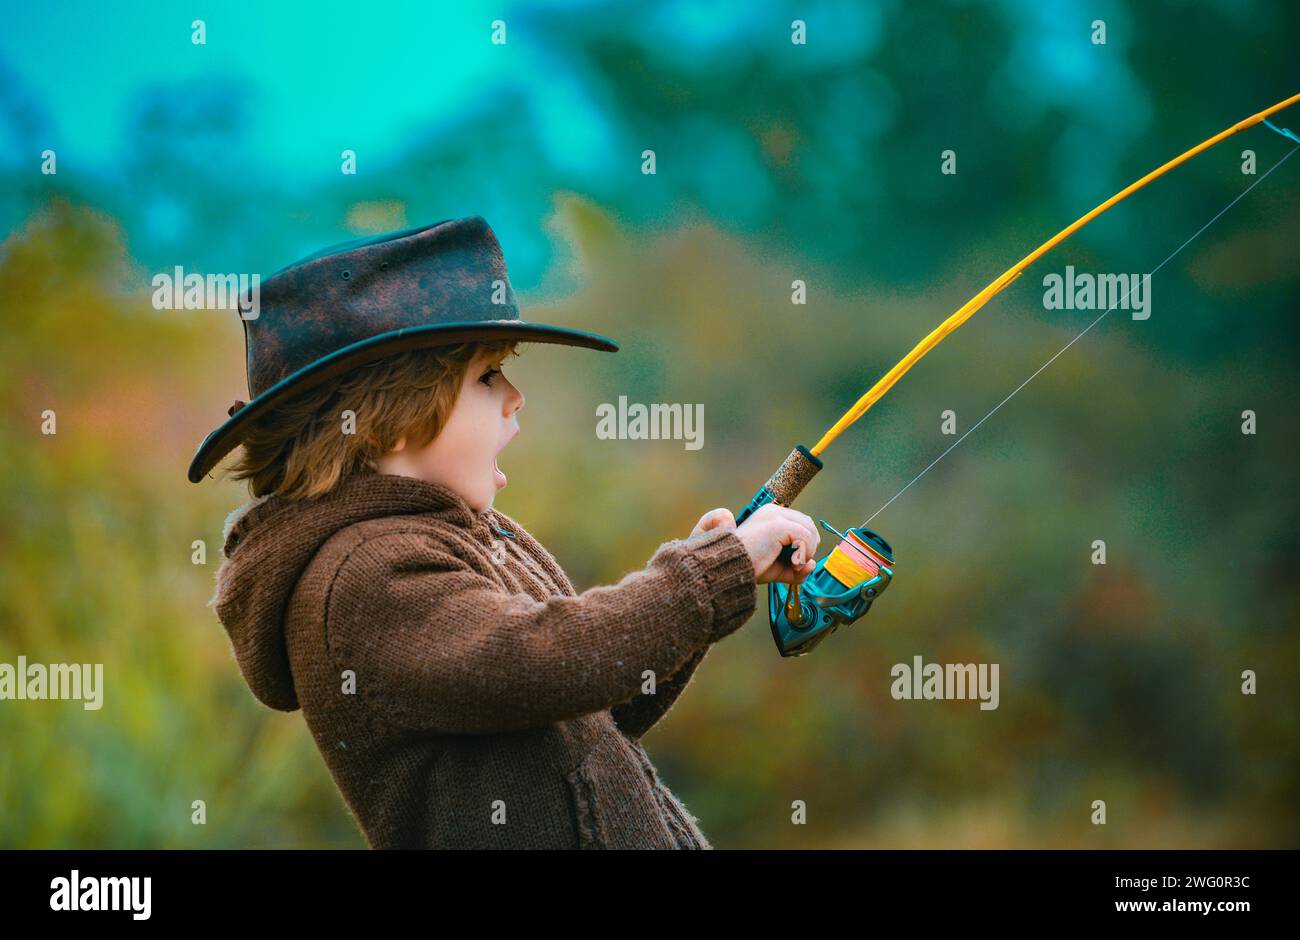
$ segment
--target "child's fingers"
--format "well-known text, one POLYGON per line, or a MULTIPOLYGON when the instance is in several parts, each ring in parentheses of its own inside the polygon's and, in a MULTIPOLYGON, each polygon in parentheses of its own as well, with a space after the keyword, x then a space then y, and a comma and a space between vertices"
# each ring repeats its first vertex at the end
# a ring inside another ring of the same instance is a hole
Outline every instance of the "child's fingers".
POLYGON ((815 567, 815 562, 811 559, 812 549, 804 539, 798 539, 792 543, 794 550, 788 563, 782 565, 783 572, 790 575, 792 581, 800 580, 815 567))
POLYGON ((815 562, 810 561, 798 566, 781 565, 779 571, 773 579, 788 584, 799 584, 815 569, 815 562))
POLYGON ((805 549, 805 558, 810 556, 819 542, 820 537, 815 528, 807 519, 807 517, 791 512, 789 535, 792 537, 792 542, 801 542, 805 549))
POLYGON ((776 582, 791 584, 801 583, 816 567, 816 561, 808 560, 801 565, 797 565, 786 562, 774 561, 769 567, 759 578, 759 583, 776 582))
POLYGON ((792 563, 797 566, 812 557, 817 543, 815 534, 796 522, 793 530, 789 534, 791 538, 790 544, 795 548, 791 558, 792 563))

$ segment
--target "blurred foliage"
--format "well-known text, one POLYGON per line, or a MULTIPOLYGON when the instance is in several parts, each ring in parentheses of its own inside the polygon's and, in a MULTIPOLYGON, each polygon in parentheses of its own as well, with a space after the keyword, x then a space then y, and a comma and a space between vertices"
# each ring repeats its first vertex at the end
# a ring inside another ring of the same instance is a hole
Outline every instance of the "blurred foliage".
MULTIPOLYGON (((390 149, 383 168, 343 182, 295 189, 262 173, 245 129, 253 91, 241 77, 200 78, 143 92, 126 131, 120 168, 96 174, 65 159, 56 178, 4 168, 0 215, 14 225, 0 255, 0 388, 9 406, 0 413, 0 661, 104 662, 104 709, 67 702, 0 704, 0 847, 362 846, 300 716, 266 711, 248 693, 210 608, 224 516, 247 497, 229 481, 185 482, 193 447, 245 390, 239 322, 229 313, 153 311, 146 286, 153 270, 272 270, 304 253, 357 234, 481 212, 500 234, 528 318, 592 329, 624 344, 616 356, 552 346, 527 347, 510 374, 527 396, 522 435, 501 458, 511 482, 496 502, 549 546, 580 588, 614 582, 716 505, 738 510, 795 443, 811 444, 876 379, 947 314, 1049 234, 1173 154, 1298 89, 1282 36, 1295 33, 1296 9, 1285 4, 1054 3, 819 4, 704 25, 675 3, 642 20, 623 6, 516 12, 511 30, 592 101, 609 159, 604 173, 579 174, 548 163, 520 91, 504 89, 390 149), (594 438, 596 404, 637 400, 704 404, 705 446, 594 438), (785 37, 793 16, 806 17, 816 42, 797 52, 785 37), (1109 45, 1088 44, 1088 22, 1108 18, 1109 45), (956 177, 938 174, 939 150, 959 152, 956 177), (658 150, 658 176, 639 175, 642 148, 658 150), (789 304, 793 279, 808 281, 809 304, 789 304), (207 801, 208 826, 189 824, 194 799, 207 801), (57 411, 58 435, 39 433, 44 409, 57 411), (207 565, 191 564, 193 540, 206 542, 207 565)), ((1233 208, 1155 277, 1150 321, 1110 315, 871 522, 896 548, 897 581, 867 617, 799 661, 776 656, 765 623, 766 589, 752 624, 712 650, 683 699, 645 741, 664 776, 719 846, 1022 847, 1294 846, 1298 840, 1296 364, 1300 163, 1291 161, 1233 208), (918 655, 928 662, 999 662, 1002 703, 892 701, 889 668, 918 655), (1240 695, 1241 670, 1259 672, 1259 695, 1240 695), (1088 824, 1092 800, 1108 801, 1108 826, 1088 824), (1107 540, 1108 565, 1089 564, 1092 541, 1107 540), (1239 433, 1245 408, 1260 415, 1256 437, 1239 433), (808 803, 808 826, 789 824, 794 799, 808 803)), ((953 408, 962 433, 1094 319, 1088 311, 1043 311, 1039 286, 1046 271, 1149 271, 1247 186, 1239 152, 1257 149, 1261 173, 1288 151, 1282 138, 1257 129, 1193 161, 1072 239, 943 344, 825 453, 827 465, 796 506, 839 527, 863 522, 949 446, 938 416, 953 408)), ((1 114, 28 145, 50 121, 13 75, 0 71, 1 114)))

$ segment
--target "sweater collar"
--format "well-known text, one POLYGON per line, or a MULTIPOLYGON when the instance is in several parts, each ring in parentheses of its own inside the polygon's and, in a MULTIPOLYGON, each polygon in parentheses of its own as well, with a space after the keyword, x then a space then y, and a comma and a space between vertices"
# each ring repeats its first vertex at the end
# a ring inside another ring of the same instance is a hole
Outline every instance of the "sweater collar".
POLYGON ((216 576, 216 590, 210 603, 228 633, 240 668, 257 698, 270 707, 291 711, 299 706, 285 635, 288 606, 297 582, 321 547, 341 529, 376 518, 422 515, 468 531, 477 539, 501 518, 494 510, 475 513, 461 496, 445 486, 402 476, 366 472, 346 480, 322 497, 288 501, 274 495, 250 502, 231 520, 224 544, 224 558, 216 576))
POLYGON ((313 504, 321 508, 337 509, 348 515, 356 514, 360 516, 438 512, 451 522, 469 529, 495 521, 495 510, 475 511, 460 494, 444 484, 393 474, 362 472, 349 477, 324 496, 295 501, 285 500, 274 494, 254 499, 233 511, 227 519, 224 529, 224 550, 228 556, 237 544, 268 521, 284 512, 292 512, 313 504))

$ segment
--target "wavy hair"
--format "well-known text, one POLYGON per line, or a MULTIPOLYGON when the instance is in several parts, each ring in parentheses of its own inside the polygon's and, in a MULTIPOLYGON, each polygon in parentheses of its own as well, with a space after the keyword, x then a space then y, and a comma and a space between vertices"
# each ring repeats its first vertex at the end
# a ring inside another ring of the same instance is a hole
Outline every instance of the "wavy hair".
POLYGON ((248 481, 250 496, 259 497, 273 494, 292 500, 322 497, 352 475, 376 471, 375 459, 390 452, 403 435, 410 446, 418 448, 433 440, 445 425, 457 399, 469 364, 481 353, 498 360, 516 354, 517 340, 466 343, 409 350, 355 368, 340 378, 287 399, 252 425, 230 470, 230 478, 248 481), (345 411, 354 412, 354 428, 349 431, 345 411))

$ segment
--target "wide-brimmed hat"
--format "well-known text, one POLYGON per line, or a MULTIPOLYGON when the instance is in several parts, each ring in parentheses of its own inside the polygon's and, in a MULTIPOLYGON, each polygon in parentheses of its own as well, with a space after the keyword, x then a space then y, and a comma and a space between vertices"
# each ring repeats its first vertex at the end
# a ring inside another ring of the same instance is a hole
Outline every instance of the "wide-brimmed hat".
POLYGON ((188 480, 197 483, 242 440, 251 425, 287 398, 327 382, 355 366, 410 349, 477 341, 513 340, 568 345, 614 352, 620 345, 599 334, 522 320, 498 240, 484 218, 473 215, 333 245, 280 269, 260 284, 259 295, 241 294, 249 400, 232 404, 229 419, 203 438, 188 469, 188 480))

